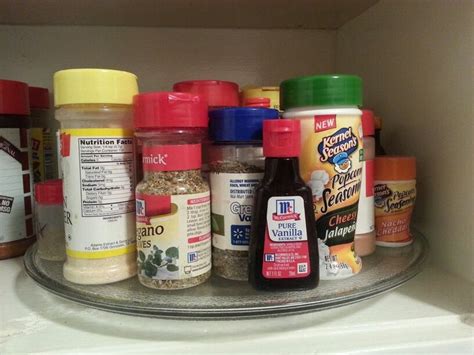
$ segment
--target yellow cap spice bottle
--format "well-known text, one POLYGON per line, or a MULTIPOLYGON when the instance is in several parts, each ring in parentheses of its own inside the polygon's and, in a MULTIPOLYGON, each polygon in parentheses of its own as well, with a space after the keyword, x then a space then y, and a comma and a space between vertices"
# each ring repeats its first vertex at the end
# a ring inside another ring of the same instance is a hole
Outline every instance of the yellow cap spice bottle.
POLYGON ((133 96, 138 93, 137 79, 134 74, 122 71, 98 69, 72 69, 57 72, 54 76, 56 119, 60 122, 61 160, 64 200, 64 216, 67 260, 64 266, 64 277, 71 282, 82 284, 104 284, 126 279, 136 274, 135 217, 135 154, 132 118, 132 106, 133 96))

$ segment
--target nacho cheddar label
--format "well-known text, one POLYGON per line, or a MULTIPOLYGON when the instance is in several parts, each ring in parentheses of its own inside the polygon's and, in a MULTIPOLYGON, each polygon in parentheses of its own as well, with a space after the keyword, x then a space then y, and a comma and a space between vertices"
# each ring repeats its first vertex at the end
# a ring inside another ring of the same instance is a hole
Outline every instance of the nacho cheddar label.
POLYGON ((320 279, 324 280, 346 278, 358 273, 361 269, 362 265, 361 259, 354 253, 354 240, 358 211, 358 203, 361 186, 363 161, 362 136, 362 129, 359 115, 315 115, 301 119, 302 149, 300 164, 300 171, 303 178, 312 191, 318 237, 320 241, 320 279))
POLYGON ((415 179, 408 181, 376 181, 374 186, 375 196, 375 213, 376 235, 376 244, 383 246, 402 246, 410 244, 413 240, 410 231, 410 222, 416 197, 416 192, 415 179))

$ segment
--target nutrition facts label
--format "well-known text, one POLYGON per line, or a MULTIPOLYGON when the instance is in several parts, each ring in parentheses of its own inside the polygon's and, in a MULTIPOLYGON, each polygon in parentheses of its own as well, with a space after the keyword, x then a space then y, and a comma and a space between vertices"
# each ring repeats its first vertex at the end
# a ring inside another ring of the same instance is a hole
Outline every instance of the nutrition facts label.
POLYGON ((78 138, 79 162, 82 209, 82 217, 92 217, 109 216, 134 212, 135 208, 134 195, 134 143, 133 138, 108 138, 95 137, 91 138, 78 138))

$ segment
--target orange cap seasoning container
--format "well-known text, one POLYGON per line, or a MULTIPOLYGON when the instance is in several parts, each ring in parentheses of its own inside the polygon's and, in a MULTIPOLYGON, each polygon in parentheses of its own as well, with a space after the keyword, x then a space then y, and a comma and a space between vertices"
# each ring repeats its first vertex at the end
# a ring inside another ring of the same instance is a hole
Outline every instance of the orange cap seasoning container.
POLYGON ((410 231, 410 222, 416 198, 416 157, 387 156, 375 158, 375 179, 374 183, 375 209, 376 244, 380 246, 393 247, 400 247, 408 245, 413 241, 410 231))

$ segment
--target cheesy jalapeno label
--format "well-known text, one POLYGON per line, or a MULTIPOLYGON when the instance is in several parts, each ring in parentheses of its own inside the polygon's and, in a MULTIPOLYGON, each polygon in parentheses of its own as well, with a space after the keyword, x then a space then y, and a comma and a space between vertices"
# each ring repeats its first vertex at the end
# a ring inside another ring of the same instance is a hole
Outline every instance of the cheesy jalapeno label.
POLYGON ((359 272, 362 266, 360 258, 355 254, 354 244, 358 207, 358 202, 361 185, 363 158, 361 125, 360 116, 356 115, 318 115, 302 119, 302 155, 300 161, 300 168, 302 177, 312 190, 317 232, 320 240, 320 279, 339 279, 349 277, 359 272))

